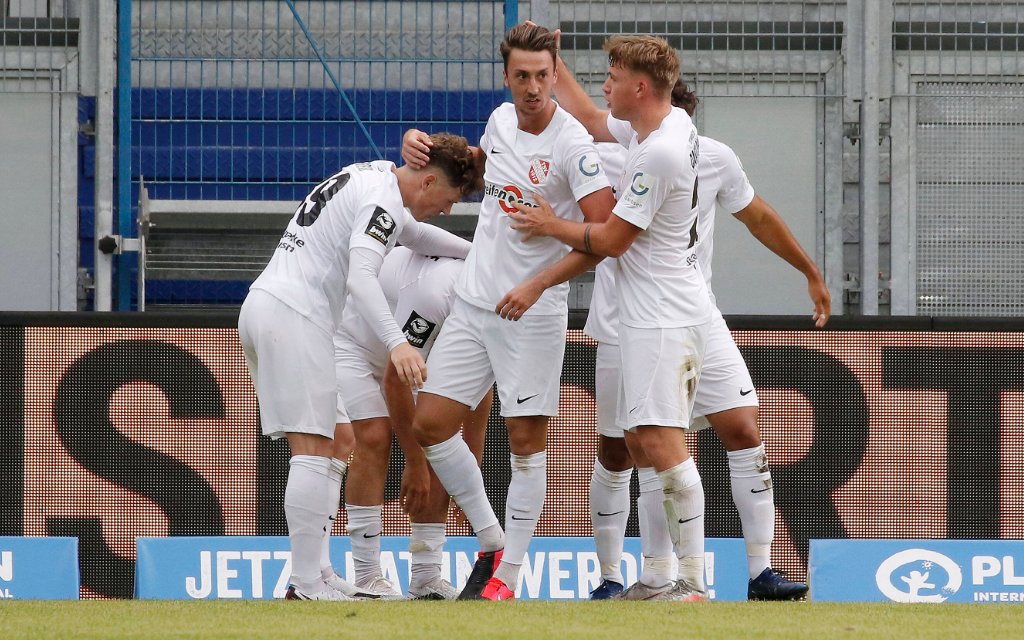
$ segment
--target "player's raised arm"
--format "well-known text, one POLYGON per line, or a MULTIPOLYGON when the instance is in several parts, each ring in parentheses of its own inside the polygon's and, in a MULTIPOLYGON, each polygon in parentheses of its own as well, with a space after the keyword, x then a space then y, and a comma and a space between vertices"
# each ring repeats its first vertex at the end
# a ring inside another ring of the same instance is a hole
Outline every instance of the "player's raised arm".
POLYGON ((794 267, 806 277, 808 284, 808 293, 814 304, 813 318, 817 327, 824 327, 831 315, 831 297, 826 284, 816 264, 804 250, 794 236, 780 215, 764 200, 759 196, 755 195, 752 201, 745 208, 734 214, 760 243, 794 267))

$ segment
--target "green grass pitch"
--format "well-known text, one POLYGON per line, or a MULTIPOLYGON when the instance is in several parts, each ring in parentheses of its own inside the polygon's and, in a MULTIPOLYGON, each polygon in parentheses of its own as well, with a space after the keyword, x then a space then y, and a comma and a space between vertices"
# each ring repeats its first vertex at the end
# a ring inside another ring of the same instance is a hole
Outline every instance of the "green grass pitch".
POLYGON ((1024 638, 1024 605, 931 605, 804 603, 751 603, 505 602, 351 602, 347 603, 194 601, 190 602, 124 601, 33 602, 0 601, 0 636, 6 640, 21 638, 271 638, 389 640, 439 638, 443 640, 497 638, 536 640, 595 640, 716 639, 769 640, 881 638, 942 640, 962 638, 988 640, 1024 638))

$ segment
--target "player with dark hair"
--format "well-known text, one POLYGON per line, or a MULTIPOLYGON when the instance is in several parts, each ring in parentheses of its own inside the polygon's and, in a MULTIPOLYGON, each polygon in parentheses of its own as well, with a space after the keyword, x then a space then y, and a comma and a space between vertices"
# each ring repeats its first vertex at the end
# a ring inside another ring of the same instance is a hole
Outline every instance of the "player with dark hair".
MULTIPOLYGON (((546 486, 546 440, 549 417, 557 415, 568 306, 566 280, 596 265, 598 258, 569 248, 553 238, 523 243, 507 217, 518 205, 532 207, 543 198, 561 219, 598 221, 610 211, 614 202, 593 141, 580 124, 550 99, 557 55, 554 34, 541 26, 521 24, 508 31, 501 45, 505 80, 513 100, 498 107, 490 116, 480 145, 486 154, 485 193, 471 251, 456 288, 458 299, 432 354, 432 374, 417 403, 414 431, 434 471, 471 523, 479 540, 481 553, 460 598, 513 599, 520 569, 542 509, 546 486), (465 416, 496 380, 509 438, 512 474, 507 495, 505 529, 500 525, 487 498, 480 469, 457 431, 465 416)), ((403 147, 403 157, 412 162, 428 147, 415 132, 409 132, 403 147)))
POLYGON ((479 175, 466 139, 448 134, 434 135, 430 161, 423 168, 380 161, 350 165, 323 181, 300 203, 267 267, 252 285, 239 314, 239 335, 259 401, 263 434, 275 438, 286 437, 292 454, 284 502, 292 555, 292 577, 287 599, 347 600, 356 590, 339 578, 329 566, 321 567, 322 546, 338 506, 338 497, 330 492, 339 469, 331 469, 338 403, 332 337, 339 324, 348 296, 388 349, 390 358, 404 384, 421 387, 427 372, 422 356, 410 345, 393 318, 376 278, 384 257, 398 242, 429 254, 465 257, 465 241, 422 221, 446 211, 479 183, 479 175))

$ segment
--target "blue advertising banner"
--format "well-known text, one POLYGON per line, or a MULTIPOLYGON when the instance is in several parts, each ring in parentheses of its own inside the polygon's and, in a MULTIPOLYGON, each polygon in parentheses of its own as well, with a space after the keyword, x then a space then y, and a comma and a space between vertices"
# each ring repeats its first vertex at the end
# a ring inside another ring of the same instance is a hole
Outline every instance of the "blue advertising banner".
MULTIPOLYGON (((187 537, 141 538, 137 538, 136 597, 142 599, 268 599, 284 597, 291 571, 288 539, 284 537, 187 537)), ((534 537, 520 575, 516 598, 566 600, 585 599, 600 580, 600 572, 592 538, 582 537, 534 537)), ((742 540, 728 538, 706 540, 706 576, 710 597, 716 600, 742 600, 746 599, 747 573, 745 550, 742 540)), ((474 537, 450 537, 446 543, 442 575, 461 589, 472 568, 478 546, 474 537)), ((407 537, 381 537, 381 564, 385 577, 401 585, 404 594, 408 591, 410 566, 407 537)), ((344 576, 354 575, 348 537, 333 537, 331 541, 331 557, 335 569, 344 576)), ((622 568, 627 584, 634 582, 639 574, 641 553, 638 538, 627 538, 622 568)))
POLYGON ((951 603, 982 602, 1024 602, 1024 541, 990 540, 843 540, 810 540, 809 574, 812 601, 875 601, 951 603))
POLYGON ((12 537, 0 537, 0 599, 35 599, 58 600, 79 599, 79 585, 78 538, 66 537, 12 537))

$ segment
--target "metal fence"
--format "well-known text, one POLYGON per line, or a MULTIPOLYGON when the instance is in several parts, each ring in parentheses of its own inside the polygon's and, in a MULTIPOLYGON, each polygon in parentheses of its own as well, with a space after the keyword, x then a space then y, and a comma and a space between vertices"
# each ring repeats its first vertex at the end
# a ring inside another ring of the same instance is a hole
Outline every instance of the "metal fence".
MULTIPOLYGON (((642 32, 663 35, 681 50, 684 78, 719 112, 748 100, 782 101, 801 106, 812 134, 809 175, 813 214, 797 223, 814 228, 810 248, 824 270, 839 312, 871 314, 1020 315, 1024 309, 1024 281, 1017 257, 1024 245, 1024 139, 1024 5, 1016 1, 932 0, 626 2, 622 1, 442 2, 224 0, 197 2, 181 0, 0 0, 0 99, 6 103, 32 95, 51 97, 59 134, 50 141, 54 168, 49 206, 56 213, 49 269, 57 274, 53 308, 75 299, 76 266, 93 271, 94 224, 112 213, 111 185, 119 185, 119 233, 132 233, 138 181, 143 178, 156 200, 295 200, 319 179, 347 162, 381 156, 397 160, 401 132, 408 126, 452 130, 476 138, 490 110, 504 97, 496 46, 508 24, 526 18, 563 29, 563 55, 595 98, 606 67, 600 44, 612 32, 642 32), (125 99, 115 101, 111 85, 100 86, 114 55, 102 33, 119 18, 102 8, 112 6, 130 14, 125 99), (115 172, 107 162, 116 157, 107 115, 130 102, 122 163, 115 172), (81 134, 76 158, 76 125, 63 122, 78 108, 81 134), (72 212, 83 221, 75 230, 72 212), (82 93, 78 106, 67 100, 82 93)), ((134 262, 118 257, 121 289, 134 262)), ((762 144, 772 145, 774 122, 765 118, 762 144)), ((200 282, 198 300, 219 301, 200 282)), ((698 111, 698 126, 709 126, 707 115, 698 111)))

